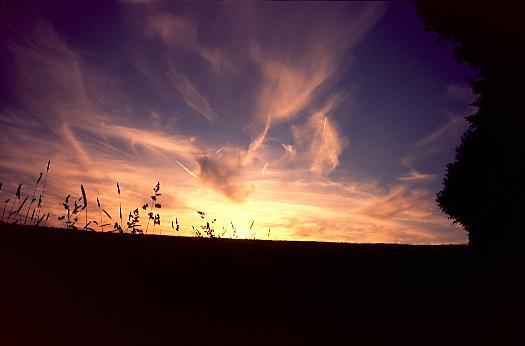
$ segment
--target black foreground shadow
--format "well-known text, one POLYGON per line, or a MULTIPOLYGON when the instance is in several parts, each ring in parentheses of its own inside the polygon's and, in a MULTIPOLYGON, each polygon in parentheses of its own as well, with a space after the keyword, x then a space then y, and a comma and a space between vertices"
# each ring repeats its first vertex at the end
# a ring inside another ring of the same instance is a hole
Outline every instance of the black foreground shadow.
POLYGON ((408 345, 521 345, 523 341, 523 268, 517 256, 479 254, 464 246, 405 246, 206 239, 81 232, 14 226, 0 223, 0 345, 200 345, 204 344, 239 345, 408 345))

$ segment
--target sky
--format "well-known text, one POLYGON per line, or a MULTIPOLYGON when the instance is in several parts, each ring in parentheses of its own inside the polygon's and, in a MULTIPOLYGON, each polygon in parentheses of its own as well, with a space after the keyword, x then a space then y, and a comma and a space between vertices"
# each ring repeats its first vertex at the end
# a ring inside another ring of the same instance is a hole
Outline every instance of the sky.
POLYGON ((57 218, 65 213, 62 203, 66 195, 81 196, 80 185, 87 191, 89 220, 101 220, 95 199, 116 220, 121 202, 124 215, 139 207, 144 227, 148 216, 140 207, 148 202, 156 183, 160 182, 161 226, 148 225, 148 233, 194 236, 194 229, 212 220, 217 236, 234 237, 244 238, 374 243, 446 244, 468 242, 464 229, 452 223, 436 206, 435 195, 440 190, 447 163, 453 161, 454 149, 467 125, 465 117, 476 110, 470 105, 475 99, 466 81, 475 73, 454 60, 452 43, 439 41, 436 33, 424 32, 424 24, 411 2, 381 3, 377 2, 325 3, 223 2, 183 3, 151 1, 93 2, 1 2, 0 7, 0 161, 1 201, 10 209, 18 183, 22 185, 22 197, 32 194, 38 177, 51 159, 42 209, 50 212, 49 225, 64 226, 57 218), (170 227, 175 218, 180 225, 179 232, 170 227), (120 200, 115 183, 119 182, 120 200))

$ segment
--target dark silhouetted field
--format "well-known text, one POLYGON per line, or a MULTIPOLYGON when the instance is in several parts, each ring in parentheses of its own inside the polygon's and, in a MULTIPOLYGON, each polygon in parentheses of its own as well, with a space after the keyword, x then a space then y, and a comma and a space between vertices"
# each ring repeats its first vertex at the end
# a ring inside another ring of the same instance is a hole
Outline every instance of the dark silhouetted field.
POLYGON ((419 246, 373 245, 209 239, 130 235, 27 228, 0 224, 1 299, 0 304, 0 344, 5 345, 100 345, 125 345, 236 344, 247 345, 302 344, 325 345, 521 345, 523 341, 523 268, 517 258, 509 255, 497 257, 473 253, 466 246, 419 246))

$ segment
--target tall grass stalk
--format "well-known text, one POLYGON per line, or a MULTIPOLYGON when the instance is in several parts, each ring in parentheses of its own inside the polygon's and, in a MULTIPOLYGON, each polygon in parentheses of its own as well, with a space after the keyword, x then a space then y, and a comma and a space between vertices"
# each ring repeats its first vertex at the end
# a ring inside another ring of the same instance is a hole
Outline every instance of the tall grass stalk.
POLYGON ((235 239, 239 238, 238 237, 237 232, 235 226, 234 226, 232 221, 231 220, 231 224, 233 232, 232 238, 235 239))
POLYGON ((88 206, 86 193, 84 188, 82 184, 81 185, 81 190, 83 202, 83 208, 81 209, 85 209, 85 227, 83 228, 87 229, 88 225, 88 206))
MULTIPOLYGON (((148 218, 146 232, 144 233, 148 234, 149 224, 151 219, 154 219, 153 214, 153 206, 154 205, 150 204, 150 209, 148 213, 148 218)), ((148 204, 146 203, 145 205, 147 209, 148 204)))
POLYGON ((15 203, 17 198, 20 204, 20 196, 22 184, 19 184, 17 190, 15 194, 16 199, 14 200, 11 206, 8 217, 7 222, 9 222, 12 215, 13 215, 13 211, 15 203))
POLYGON ((120 222, 121 220, 120 226, 122 227, 123 222, 122 219, 122 211, 121 200, 120 195, 121 197, 120 189, 118 181, 116 184, 117 188, 117 190, 119 198, 119 208, 120 222))
POLYGON ((37 220, 35 225, 38 226, 39 226, 42 221, 46 215, 47 214, 42 214, 42 216, 37 220))
POLYGON ((17 215, 16 219, 15 220, 14 224, 16 224, 19 222, 21 222, 21 217, 20 212, 23 208, 29 197, 29 195, 27 195, 25 199, 20 203, 19 202, 19 207, 14 211, 10 214, 17 215))
POLYGON ((34 189, 29 206, 27 210, 26 215, 24 221, 24 225, 26 225, 27 219, 32 206, 35 200, 35 196, 37 188, 42 178, 43 174, 41 171, 38 179, 37 180, 34 189))
POLYGON ((4 216, 7 204, 8 203, 10 199, 8 197, 8 199, 4 201, 4 205, 3 210, 2 217, 1 221, 4 221, 4 216))
POLYGON ((50 214, 48 211, 45 221, 46 222, 45 225, 46 227, 47 225, 50 214))
MULTIPOLYGON (((253 220, 250 226, 249 230, 252 230, 252 228, 254 224, 254 220, 253 220)), ((250 237, 251 237, 253 236, 255 240, 256 236, 256 230, 255 233, 251 234, 250 237)))
POLYGON ((45 195, 47 180, 48 174, 50 167, 50 160, 48 160, 45 177, 44 176, 44 180, 42 192, 39 197, 39 199, 37 207, 37 220, 39 217, 43 201, 45 195))
POLYGON ((103 227, 104 227, 102 219, 102 214, 100 202, 98 197, 97 195, 96 202, 97 200, 97 205, 99 210, 100 222, 101 231, 103 232, 104 231, 103 227))
MULTIPOLYGON (((6 204, 9 199, 4 203, 4 206, 1 220, 2 222, 4 217, 5 212, 6 204)), ((0 182, 0 193, 2 188, 3 182, 0 182)))

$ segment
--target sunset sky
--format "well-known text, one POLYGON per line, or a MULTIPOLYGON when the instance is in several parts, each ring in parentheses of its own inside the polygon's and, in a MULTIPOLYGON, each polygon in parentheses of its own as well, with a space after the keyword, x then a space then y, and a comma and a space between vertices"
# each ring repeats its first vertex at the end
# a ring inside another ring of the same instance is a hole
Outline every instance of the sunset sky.
POLYGON ((148 1, 107 2, 0 3, 0 154, 1 207, 22 183, 22 197, 33 192, 35 181, 51 159, 44 209, 52 212, 48 224, 60 226, 57 216, 63 214, 62 202, 68 193, 80 197, 80 183, 87 189, 90 218, 99 219, 96 197, 115 219, 119 206, 116 183, 120 184, 124 215, 146 202, 158 180, 161 184, 161 233, 174 235, 170 220, 180 220, 180 235, 191 236, 191 228, 204 222, 195 211, 205 211, 207 220, 216 219, 216 233, 230 237, 232 222, 242 237, 252 237, 269 239, 430 244, 467 242, 466 233, 437 209, 434 198, 466 124, 464 117, 473 113, 473 96, 466 81, 474 72, 454 61, 452 43, 437 43, 437 34, 426 32, 413 3, 179 3, 148 1))

